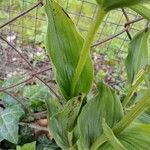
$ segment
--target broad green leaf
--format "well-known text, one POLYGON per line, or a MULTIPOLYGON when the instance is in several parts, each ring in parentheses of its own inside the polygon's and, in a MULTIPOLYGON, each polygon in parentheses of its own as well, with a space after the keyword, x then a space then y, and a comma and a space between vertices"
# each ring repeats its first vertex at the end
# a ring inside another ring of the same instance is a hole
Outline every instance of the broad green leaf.
POLYGON ((117 96, 113 90, 105 84, 103 83, 99 83, 98 86, 98 95, 87 103, 83 108, 79 117, 78 122, 78 126, 80 137, 78 144, 79 150, 84 150, 82 149, 88 150, 93 142, 95 141, 97 137, 101 135, 103 131, 102 128, 102 119, 104 118, 109 126, 112 127, 123 117, 123 112, 121 104, 117 96))
POLYGON ((51 97, 51 95, 48 88, 43 84, 42 83, 38 83, 34 85, 25 86, 22 91, 22 93, 23 97, 28 99, 28 101, 32 104, 30 105, 34 108, 36 108, 43 105, 44 104, 46 99, 50 97, 51 97))
POLYGON ((64 97, 68 100, 74 96, 80 95, 78 94, 81 93, 88 93, 91 87, 93 78, 93 65, 90 56, 88 58, 84 68, 76 86, 75 91, 72 96, 71 94, 71 90, 72 80, 79 58, 80 54, 83 44, 84 41, 80 34, 78 33, 76 28, 74 24, 70 18, 64 11, 55 1, 51 0, 51 1, 47 0, 47 2, 45 6, 45 10, 48 18, 48 26, 46 38, 46 43, 45 41, 47 52, 51 59, 53 64, 56 71, 56 79, 62 93, 64 97))
POLYGON ((150 32, 150 30, 146 31, 148 32, 144 31, 143 31, 137 34, 130 43, 129 46, 128 51, 128 55, 126 59, 126 62, 125 62, 128 78, 128 79, 132 84, 135 79, 136 79, 137 75, 138 74, 140 70, 144 69, 144 67, 148 65, 148 39, 150 32))
POLYGON ((102 122, 103 131, 105 136, 106 136, 107 140, 109 143, 110 145, 111 143, 111 146, 117 150, 128 150, 121 144, 123 143, 119 143, 121 142, 117 139, 112 130, 106 123, 105 120, 102 122))
POLYGON ((80 111, 83 100, 83 97, 81 96, 77 97, 76 97, 68 101, 66 105, 65 104, 64 109, 59 112, 51 117, 49 120, 49 127, 50 131, 55 139, 57 144, 63 149, 67 149, 75 144, 76 143, 72 141, 74 138, 73 131, 72 131, 75 125, 76 121, 77 118, 80 111))
POLYGON ((149 2, 149 0, 97 0, 97 2, 100 6, 101 7, 105 10, 107 11, 118 8, 127 7, 138 4, 141 4, 145 2, 149 2))
POLYGON ((17 146, 17 150, 36 150, 36 142, 31 142, 33 143, 29 143, 22 146, 17 146))
POLYGON ((17 101, 12 97, 8 95, 4 94, 6 95, 2 98, 3 103, 4 101, 5 107, 7 107, 19 104, 18 101, 17 101))
POLYGON ((17 106, 13 106, 6 108, 2 113, 1 111, 0 118, 0 133, 1 139, 4 139, 15 144, 17 144, 18 140, 18 123, 20 118, 24 113, 24 112, 20 106, 21 105, 15 105, 17 106))
MULTIPOLYGON (((127 128, 121 133, 117 137, 124 146, 129 150, 149 150, 150 142, 150 124, 133 124, 127 128)), ((108 142, 104 144, 98 149, 101 150, 115 150, 117 149, 113 148, 108 142)))
POLYGON ((147 19, 150 20, 150 2, 148 2, 146 3, 140 4, 131 6, 130 8, 135 11, 142 16, 147 19))

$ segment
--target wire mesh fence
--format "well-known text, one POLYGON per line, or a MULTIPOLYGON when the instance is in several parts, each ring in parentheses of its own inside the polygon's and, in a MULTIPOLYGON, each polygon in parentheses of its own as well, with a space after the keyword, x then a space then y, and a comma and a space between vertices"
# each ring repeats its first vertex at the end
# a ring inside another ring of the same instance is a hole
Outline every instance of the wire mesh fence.
MULTIPOLYGON (((1 0, 0 3, 0 42, 0 79, 2 80, 14 74, 21 74, 23 78, 19 82, 0 87, 0 92, 4 92, 14 97, 14 95, 10 92, 12 88, 26 83, 34 79, 39 80, 45 84, 55 96, 59 98, 58 92, 54 90, 53 86, 55 86, 55 81, 46 79, 45 80, 45 76, 52 77, 51 67, 47 56, 45 52, 43 43, 46 30, 46 17, 44 11, 43 5, 44 1, 30 0, 1 0)), ((143 18, 139 16, 134 12, 130 10, 123 9, 119 9, 111 12, 107 15, 101 26, 98 31, 92 46, 94 50, 93 58, 96 64, 95 66, 96 70, 102 69, 107 72, 108 76, 107 80, 111 80, 114 73, 117 74, 117 78, 119 78, 119 74, 123 74, 124 69, 121 64, 124 63, 124 59, 126 55, 127 50, 127 46, 129 42, 132 38, 134 34, 145 27, 146 22, 143 18)), ((81 33, 85 37, 90 25, 90 24, 94 19, 97 10, 97 6, 94 0, 57 0, 58 2, 71 17, 81 33)), ((118 79, 118 83, 123 82, 122 79, 118 79)), ((117 82, 114 81, 115 85, 117 82)))

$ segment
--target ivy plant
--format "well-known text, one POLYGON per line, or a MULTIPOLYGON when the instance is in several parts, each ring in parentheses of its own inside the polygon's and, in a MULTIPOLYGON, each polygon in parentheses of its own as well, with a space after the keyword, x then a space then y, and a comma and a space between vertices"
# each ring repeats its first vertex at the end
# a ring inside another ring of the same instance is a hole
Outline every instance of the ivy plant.
POLYGON ((95 35, 100 25, 109 11, 120 8, 126 7, 135 11, 144 17, 145 19, 150 20, 150 0, 97 0, 98 10, 94 21, 91 26, 85 40, 78 31, 71 19, 63 9, 62 7, 57 4, 54 0, 46 0, 45 9, 47 16, 48 22, 45 46, 48 54, 52 62, 58 87, 62 97, 62 103, 59 103, 56 98, 50 100, 46 100, 48 112, 49 129, 58 145, 64 150, 138 150, 136 149, 144 150, 148 150, 150 145, 150 124, 137 119, 146 109, 150 107, 150 91, 149 86, 145 86, 146 88, 136 103, 130 101, 135 92, 141 92, 141 85, 146 81, 150 81, 146 77, 150 70, 148 54, 148 40, 150 32, 149 27, 138 33, 135 36, 129 44, 128 55, 125 61, 125 65, 127 73, 128 81, 130 87, 123 101, 120 100, 120 96, 117 95, 115 90, 110 87, 103 81, 99 81, 97 84, 97 93, 92 98, 88 99, 87 96, 92 88, 94 77, 94 69, 90 52, 92 43, 95 35), (129 102, 132 104, 130 107, 129 102))

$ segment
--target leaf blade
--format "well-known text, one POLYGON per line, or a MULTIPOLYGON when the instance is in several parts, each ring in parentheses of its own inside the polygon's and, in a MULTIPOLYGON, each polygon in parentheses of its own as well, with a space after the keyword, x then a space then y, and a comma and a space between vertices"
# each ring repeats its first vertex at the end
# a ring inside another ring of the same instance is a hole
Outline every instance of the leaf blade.
POLYGON ((11 142, 15 144, 17 144, 18 140, 18 134, 15 133, 18 133, 18 123, 19 119, 24 113, 23 109, 19 106, 21 105, 17 105, 15 106, 9 107, 4 110, 1 114, 0 119, 0 132, 1 138, 2 138, 11 142))
POLYGON ((109 10, 125 7, 129 7, 133 5, 145 3, 145 2, 149 2, 149 0, 131 0, 133 1, 129 0, 97 0, 97 3, 103 8, 107 11, 111 11, 109 10))
POLYGON ((129 45, 128 51, 128 55, 126 59, 125 64, 127 72, 128 79, 130 82, 130 84, 131 82, 132 84, 140 70, 143 69, 148 65, 148 43, 147 41, 150 33, 150 29, 149 31, 143 31, 137 34, 133 39, 129 45))
POLYGON ((32 142, 32 143, 25 144, 22 146, 17 146, 17 150, 36 150, 36 142, 32 142))
POLYGON ((99 93, 96 97, 87 103, 83 108, 83 110, 82 110, 78 120, 78 127, 80 135, 80 140, 79 138, 78 144, 79 150, 82 149, 86 149, 88 150, 93 142, 95 141, 97 137, 101 135, 103 131, 102 128, 102 120, 104 117, 106 121, 109 126, 112 127, 122 118, 123 114, 123 112, 121 104, 117 96, 113 90, 109 87, 103 83, 99 83, 98 85, 98 89, 99 93))
MULTIPOLYGON (((143 150, 147 150, 149 149, 150 141, 150 125, 148 124, 137 124, 133 123, 132 125, 127 128, 121 133, 116 137, 121 141, 121 142, 124 146, 128 148, 128 150, 138 150, 136 149, 143 150)), ((107 150, 105 149, 112 150, 116 150, 108 143, 106 143, 100 147, 99 150, 107 150)))
POLYGON ((59 112, 51 117, 49 120, 49 127, 50 131, 55 139, 57 144, 63 149, 67 149, 74 145, 72 145, 72 144, 76 144, 72 141, 73 135, 73 131, 75 124, 77 118, 80 111, 83 100, 83 96, 78 96, 80 97, 76 97, 68 101, 67 103, 64 107, 64 109, 59 112), (71 143, 71 146, 70 144, 71 143))
POLYGON ((146 3, 145 3, 131 6, 130 8, 145 18, 149 20, 150 20, 150 2, 146 3))
POLYGON ((46 42, 45 43, 47 51, 53 63, 54 67, 56 70, 56 79, 62 94, 68 100, 73 97, 78 95, 80 93, 88 93, 91 87, 93 78, 93 65, 90 56, 88 56, 88 58, 77 85, 76 86, 75 91, 72 96, 71 93, 71 89, 72 79, 78 62, 82 46, 84 41, 80 34, 77 31, 74 24, 68 16, 64 11, 55 1, 51 1, 47 0, 47 4, 45 6, 45 10, 48 17, 48 25, 46 42))

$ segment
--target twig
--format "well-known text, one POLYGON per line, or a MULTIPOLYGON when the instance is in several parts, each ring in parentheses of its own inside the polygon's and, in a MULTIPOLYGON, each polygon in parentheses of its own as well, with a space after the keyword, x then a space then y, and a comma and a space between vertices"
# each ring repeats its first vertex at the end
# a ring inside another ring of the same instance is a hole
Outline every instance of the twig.
POLYGON ((109 41, 118 36, 124 33, 124 31, 125 33, 127 29, 128 31, 128 25, 135 23, 144 19, 145 18, 141 17, 137 19, 136 19, 125 24, 125 26, 126 28, 119 32, 113 35, 112 35, 109 37, 101 41, 96 43, 93 45, 92 44, 92 48, 96 47, 104 43, 109 41))
POLYGON ((27 82, 31 80, 32 78, 33 80, 33 76, 29 78, 18 83, 5 88, 1 88, 0 91, 1 92, 3 92, 7 90, 15 87, 27 82))
MULTIPOLYGON (((49 70, 51 70, 51 68, 47 68, 47 69, 42 70, 38 72, 36 72, 32 74, 31 73, 31 77, 16 84, 12 85, 11 86, 0 89, 0 92, 3 92, 4 91, 18 86, 31 80, 31 78, 32 80, 34 76, 38 74, 40 74, 49 70)), ((2 79, 1 78, 1 80, 2 80, 2 79)), ((4 79, 3 78, 3 80, 4 80, 4 79)))
POLYGON ((101 41, 96 43, 93 45, 92 44, 92 48, 96 47, 104 43, 109 41, 118 36, 122 34, 126 31, 126 28, 124 29, 118 33, 110 36, 110 37, 107 38, 101 41))
POLYGON ((49 132, 47 128, 39 126, 35 124, 28 123, 21 122, 18 124, 23 126, 24 125, 30 126, 28 127, 35 129, 49 132))
POLYGON ((21 13, 12 19, 0 26, 0 29, 11 23, 21 17, 25 15, 40 5, 44 4, 42 2, 42 0, 39 1, 39 2, 29 9, 21 13))
POLYGON ((45 84, 55 96, 59 99, 60 99, 60 98, 54 90, 44 81, 39 77, 38 77, 36 72, 35 72, 34 68, 29 61, 25 58, 23 54, 18 51, 20 50, 18 50, 9 42, 0 35, 0 38, 4 41, 17 52, 24 61, 28 64, 30 68, 33 73, 32 75, 35 75, 31 77, 33 78, 34 77, 35 77, 45 84))
POLYGON ((30 67, 30 69, 33 69, 33 67, 30 62, 26 59, 22 53, 18 50, 8 41, 0 35, 0 38, 4 41, 17 52, 20 56, 30 67))
POLYGON ((138 22, 144 19, 143 17, 140 17, 136 19, 128 22, 125 24, 125 26, 138 22))
POLYGON ((54 91, 56 90, 54 90, 44 81, 39 77, 36 75, 34 76, 38 79, 49 88, 52 93, 58 98, 59 101, 60 99, 59 95, 54 91))
MULTIPOLYGON (((130 25, 130 24, 124 26, 129 28, 126 30, 126 34, 127 33, 129 39, 132 40, 131 34, 129 33, 130 25)), ((122 8, 122 11, 126 19, 127 23, 130 21, 128 16, 125 10, 122 8)))

